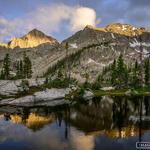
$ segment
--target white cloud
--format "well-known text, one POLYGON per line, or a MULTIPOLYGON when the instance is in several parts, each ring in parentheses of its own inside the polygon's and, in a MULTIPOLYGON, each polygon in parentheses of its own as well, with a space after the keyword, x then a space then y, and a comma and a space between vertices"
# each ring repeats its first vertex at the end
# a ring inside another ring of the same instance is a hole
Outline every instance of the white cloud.
POLYGON ((67 21, 68 25, 67 24, 66 29, 69 31, 74 32, 83 28, 87 25, 90 25, 95 26, 96 24, 96 13, 93 9, 85 7, 75 7, 62 4, 53 4, 55 5, 43 6, 42 6, 33 11, 28 13, 27 15, 22 18, 20 18, 12 20, 7 19, 1 16, 0 17, 0 41, 8 40, 9 39, 15 36, 19 36, 24 34, 34 28, 36 28, 48 34, 50 34, 54 32, 60 32, 60 30, 63 25, 63 21, 67 21))
POLYGON ((73 14, 73 17, 71 19, 71 31, 75 31, 79 30, 83 28, 87 25, 97 26, 96 25, 96 14, 95 10, 90 8, 84 7, 78 7, 73 14))

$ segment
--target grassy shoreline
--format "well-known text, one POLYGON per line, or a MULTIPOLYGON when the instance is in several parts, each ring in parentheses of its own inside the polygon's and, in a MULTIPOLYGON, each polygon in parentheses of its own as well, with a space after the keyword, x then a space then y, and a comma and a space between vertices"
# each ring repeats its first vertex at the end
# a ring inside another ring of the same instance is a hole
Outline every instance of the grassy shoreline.
POLYGON ((97 97, 98 96, 103 96, 107 95, 112 96, 142 96, 142 95, 146 96, 150 96, 150 88, 139 88, 137 89, 118 89, 105 91, 103 90, 98 90, 94 91, 94 95, 97 97))

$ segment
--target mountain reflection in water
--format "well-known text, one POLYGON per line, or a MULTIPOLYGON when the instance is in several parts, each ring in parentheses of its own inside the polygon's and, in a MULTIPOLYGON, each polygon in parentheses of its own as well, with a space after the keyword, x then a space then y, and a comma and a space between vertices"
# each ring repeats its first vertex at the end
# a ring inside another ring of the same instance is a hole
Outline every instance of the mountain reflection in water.
POLYGON ((3 150, 11 149, 20 150, 24 149, 27 150, 60 150, 64 149, 71 150, 110 150, 108 149, 122 150, 127 149, 132 150, 136 149, 135 143, 138 141, 150 141, 150 131, 149 133, 150 125, 150 106, 149 108, 150 101, 150 97, 109 97, 105 96, 96 98, 88 102, 79 103, 74 106, 70 107, 66 105, 54 107, 41 107, 33 108, 14 107, 6 106, 0 107, 0 149, 3 150))

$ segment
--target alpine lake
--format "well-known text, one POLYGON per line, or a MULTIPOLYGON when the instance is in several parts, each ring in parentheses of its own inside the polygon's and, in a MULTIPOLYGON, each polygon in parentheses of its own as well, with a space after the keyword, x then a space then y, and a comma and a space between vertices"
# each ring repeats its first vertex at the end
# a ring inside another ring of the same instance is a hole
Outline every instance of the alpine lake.
POLYGON ((136 142, 150 142, 150 97, 138 96, 131 97, 119 96, 103 96, 101 97, 96 97, 90 100, 86 101, 82 101, 78 102, 73 105, 63 105, 52 107, 45 106, 33 107, 21 107, 11 106, 5 105, 0 107, 0 150, 136 150, 136 142))

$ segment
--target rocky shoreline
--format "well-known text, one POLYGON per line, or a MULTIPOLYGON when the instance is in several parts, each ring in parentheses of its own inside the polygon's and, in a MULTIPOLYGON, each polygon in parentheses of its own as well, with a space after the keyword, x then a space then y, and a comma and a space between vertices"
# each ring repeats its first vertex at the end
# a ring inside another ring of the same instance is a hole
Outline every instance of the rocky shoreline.
MULTIPOLYGON (((22 80, 0 80, 0 98, 1 100, 1 96, 11 97, 12 96, 23 90, 21 86, 22 80)), ((29 88, 32 87, 38 87, 44 84, 45 79, 43 78, 40 78, 36 79, 27 79, 27 80, 29 84, 29 88)))
MULTIPOLYGON (((68 94, 71 89, 68 88, 64 89, 55 89, 57 88, 46 89, 36 92, 30 95, 22 96, 18 98, 16 98, 12 97, 16 94, 21 90, 20 87, 21 80, 18 80, 14 81, 0 81, 0 95, 5 96, 9 96, 9 98, 1 98, 0 102, 0 106, 4 105, 8 105, 25 106, 54 106, 66 104, 69 104, 70 102, 69 100, 65 100, 65 95, 68 94)), ((40 79, 36 80, 34 79, 28 80, 29 83, 29 87, 36 87, 40 86, 44 83, 44 79, 40 79)), ((94 96, 92 92, 86 91, 85 90, 84 98, 86 99, 90 98, 94 96)))

